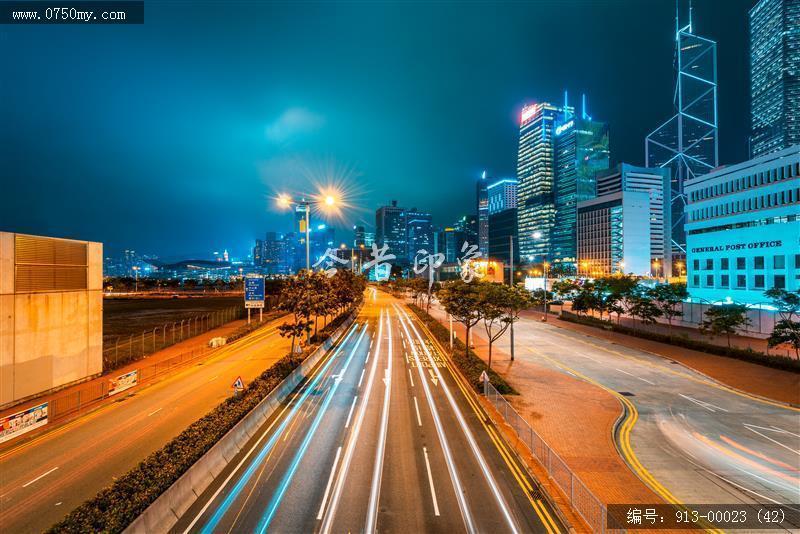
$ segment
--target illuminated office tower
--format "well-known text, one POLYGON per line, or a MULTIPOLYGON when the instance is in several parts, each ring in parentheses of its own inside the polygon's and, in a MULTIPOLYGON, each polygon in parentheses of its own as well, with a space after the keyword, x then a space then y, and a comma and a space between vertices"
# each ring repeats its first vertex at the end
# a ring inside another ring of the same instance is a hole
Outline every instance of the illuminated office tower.
POLYGON ((716 42, 695 34, 689 9, 689 23, 681 27, 679 22, 680 16, 676 10, 674 115, 647 136, 645 142, 645 158, 647 167, 668 167, 671 171, 671 233, 673 252, 676 257, 684 256, 686 239, 684 210, 686 203, 684 184, 687 180, 706 174, 718 166, 717 99, 716 42))
MULTIPOLYGON (((574 115, 567 110, 557 121, 555 129, 555 158, 554 201, 556 217, 552 228, 550 258, 554 263, 560 263, 565 267, 573 270, 576 266, 577 254, 576 244, 577 236, 577 204, 596 197, 595 174, 609 167, 609 132, 607 123, 596 121, 587 113, 585 94, 580 115, 574 115)), ((569 109, 566 104, 566 94, 564 110, 569 109)))
POLYGON ((749 12, 750 38, 751 135, 750 142, 751 157, 757 157, 795 145, 800 144, 800 0, 759 0, 749 12))
POLYGON ((488 211, 490 215, 509 209, 517 208, 517 190, 518 180, 511 178, 504 178, 496 181, 487 186, 488 200, 488 211))
POLYGON ((553 142, 556 122, 563 111, 575 112, 571 110, 564 110, 548 103, 526 105, 522 110, 520 120, 520 133, 517 166, 517 179, 518 235, 520 259, 524 264, 547 259, 550 248, 550 236, 555 216, 554 179, 555 172, 553 142), (534 237, 535 231, 539 237, 534 237))
POLYGON ((375 242, 378 247, 388 245, 388 252, 396 256, 395 263, 401 263, 405 262, 407 249, 406 236, 406 230, 404 212, 404 208, 397 206, 397 200, 392 200, 391 205, 383 206, 376 210, 376 223, 375 242))
POLYGON ((406 254, 409 264, 412 264, 418 251, 423 250, 433 253, 433 238, 432 215, 429 213, 422 212, 414 208, 405 211, 403 216, 406 234, 406 254))
POLYGON ((476 187, 476 191, 478 226, 478 245, 483 257, 487 257, 488 253, 489 229, 489 204, 487 184, 489 183, 486 175, 486 171, 483 171, 481 177, 478 181, 476 187))

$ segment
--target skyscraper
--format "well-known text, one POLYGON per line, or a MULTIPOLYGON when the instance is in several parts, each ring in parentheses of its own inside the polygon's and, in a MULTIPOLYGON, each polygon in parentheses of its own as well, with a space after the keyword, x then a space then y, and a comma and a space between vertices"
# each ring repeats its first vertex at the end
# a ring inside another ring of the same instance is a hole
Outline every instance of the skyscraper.
POLYGON ((353 229, 354 233, 354 240, 353 244, 354 248, 359 248, 366 245, 365 238, 365 227, 362 225, 354 225, 353 229))
POLYGON ((486 171, 483 171, 481 176, 476 185, 476 198, 477 204, 476 209, 478 221, 478 245, 483 257, 487 257, 488 253, 489 225, 488 216, 489 218, 488 195, 487 184, 489 183, 486 175, 486 171))
POLYGON ((577 203, 596 197, 595 173, 609 167, 609 133, 607 124, 594 120, 587 114, 585 94, 582 99, 582 109, 580 115, 572 115, 565 101, 564 112, 558 120, 555 129, 555 157, 554 202, 556 214, 551 237, 551 260, 571 269, 576 268, 577 254, 577 203))
POLYGON ((759 0, 749 12, 750 36, 751 137, 750 142, 751 157, 755 158, 800 143, 800 0, 759 0))
POLYGON ((488 198, 488 205, 489 215, 513 208, 517 208, 517 190, 518 180, 511 178, 506 178, 495 181, 487 186, 488 198))
POLYGON ((708 173, 718 165, 717 102, 716 43, 694 33, 690 7, 688 18, 690 22, 681 28, 679 13, 676 9, 674 115, 645 138, 645 158, 647 167, 668 167, 672 170, 671 198, 672 224, 671 234, 674 255, 683 256, 685 252, 684 208, 686 204, 684 185, 686 180, 708 173))
POLYGON ((257 239, 254 246, 252 254, 253 264, 256 267, 263 265, 264 244, 263 240, 257 239))
POLYGON ((394 254, 398 263, 406 261, 406 233, 404 213, 404 208, 397 206, 397 200, 392 200, 391 205, 379 207, 376 211, 376 229, 375 242, 379 248, 387 244, 389 249, 388 252, 394 254))
POLYGON ((518 185, 517 190, 518 224, 518 236, 521 262, 529 262, 545 259, 550 248, 551 231, 555 216, 553 140, 556 120, 564 110, 548 103, 526 105, 521 113, 517 168, 518 185), (538 231, 541 235, 537 240, 533 233, 538 231))
POLYGON ((413 263, 417 251, 424 249, 433 254, 433 240, 432 217, 430 213, 421 212, 415 208, 404 211, 404 219, 406 235, 406 255, 409 263, 413 263))

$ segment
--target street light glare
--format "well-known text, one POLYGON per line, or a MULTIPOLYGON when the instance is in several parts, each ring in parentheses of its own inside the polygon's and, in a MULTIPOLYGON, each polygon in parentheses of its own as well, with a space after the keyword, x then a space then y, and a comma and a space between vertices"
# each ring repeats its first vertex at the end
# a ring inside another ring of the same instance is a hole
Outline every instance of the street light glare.
POLYGON ((328 206, 332 206, 336 203, 335 198, 331 195, 327 195, 325 198, 325 202, 328 206))
POLYGON ((542 237, 542 233, 539 231, 535 231, 532 236, 535 239, 539 239, 542 237))
POLYGON ((282 194, 280 196, 279 194, 277 201, 279 206, 283 208, 287 208, 290 207, 291 203, 291 199, 288 195, 282 194))

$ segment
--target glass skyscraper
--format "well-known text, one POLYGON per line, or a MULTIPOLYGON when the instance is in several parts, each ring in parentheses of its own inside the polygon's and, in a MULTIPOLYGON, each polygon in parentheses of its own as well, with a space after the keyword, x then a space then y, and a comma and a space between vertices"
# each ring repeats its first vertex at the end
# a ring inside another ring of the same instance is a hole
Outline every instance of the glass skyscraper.
POLYGON ((489 200, 487 187, 488 181, 485 170, 476 184, 476 196, 478 223, 478 245, 483 257, 488 257, 489 225, 489 200))
POLYGON ((645 146, 645 159, 648 167, 668 167, 671 171, 671 199, 672 227, 671 232, 673 251, 678 256, 685 255, 686 238, 684 228, 685 219, 684 210, 686 203, 684 184, 686 180, 706 174, 718 166, 716 43, 694 33, 690 10, 689 23, 681 28, 676 17, 674 115, 646 137, 645 146))
POLYGON ((586 112, 585 99, 581 116, 574 116, 568 112, 564 113, 556 124, 555 131, 555 159, 554 202, 556 215, 552 230, 550 260, 575 268, 577 259, 576 237, 577 221, 577 203, 596 197, 595 173, 609 168, 609 133, 607 124, 592 119, 586 112))
POLYGON ((750 60, 751 134, 750 143, 751 157, 758 157, 800 143, 800 0, 759 0, 749 13, 750 35, 750 60))
MULTIPOLYGON (((550 249, 551 231, 554 223, 555 215, 554 180, 555 173, 553 140, 555 135, 556 121, 565 110, 548 103, 526 105, 521 112, 517 168, 518 187, 517 192, 519 253, 522 263, 546 260, 550 249), (533 236, 535 232, 542 234, 538 239, 533 236)), ((573 113, 571 107, 568 112, 573 113)))

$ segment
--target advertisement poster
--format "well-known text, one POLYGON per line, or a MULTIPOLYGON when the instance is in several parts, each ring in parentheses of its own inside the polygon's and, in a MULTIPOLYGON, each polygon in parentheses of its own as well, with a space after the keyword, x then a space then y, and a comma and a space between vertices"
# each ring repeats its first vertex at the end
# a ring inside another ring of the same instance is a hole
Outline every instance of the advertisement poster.
POLYGON ((4 442, 48 423, 48 403, 46 403, 31 407, 25 410, 0 418, 0 443, 4 442))
POLYGON ((138 384, 138 370, 134 370, 110 380, 108 395, 110 396, 135 386, 138 384))

